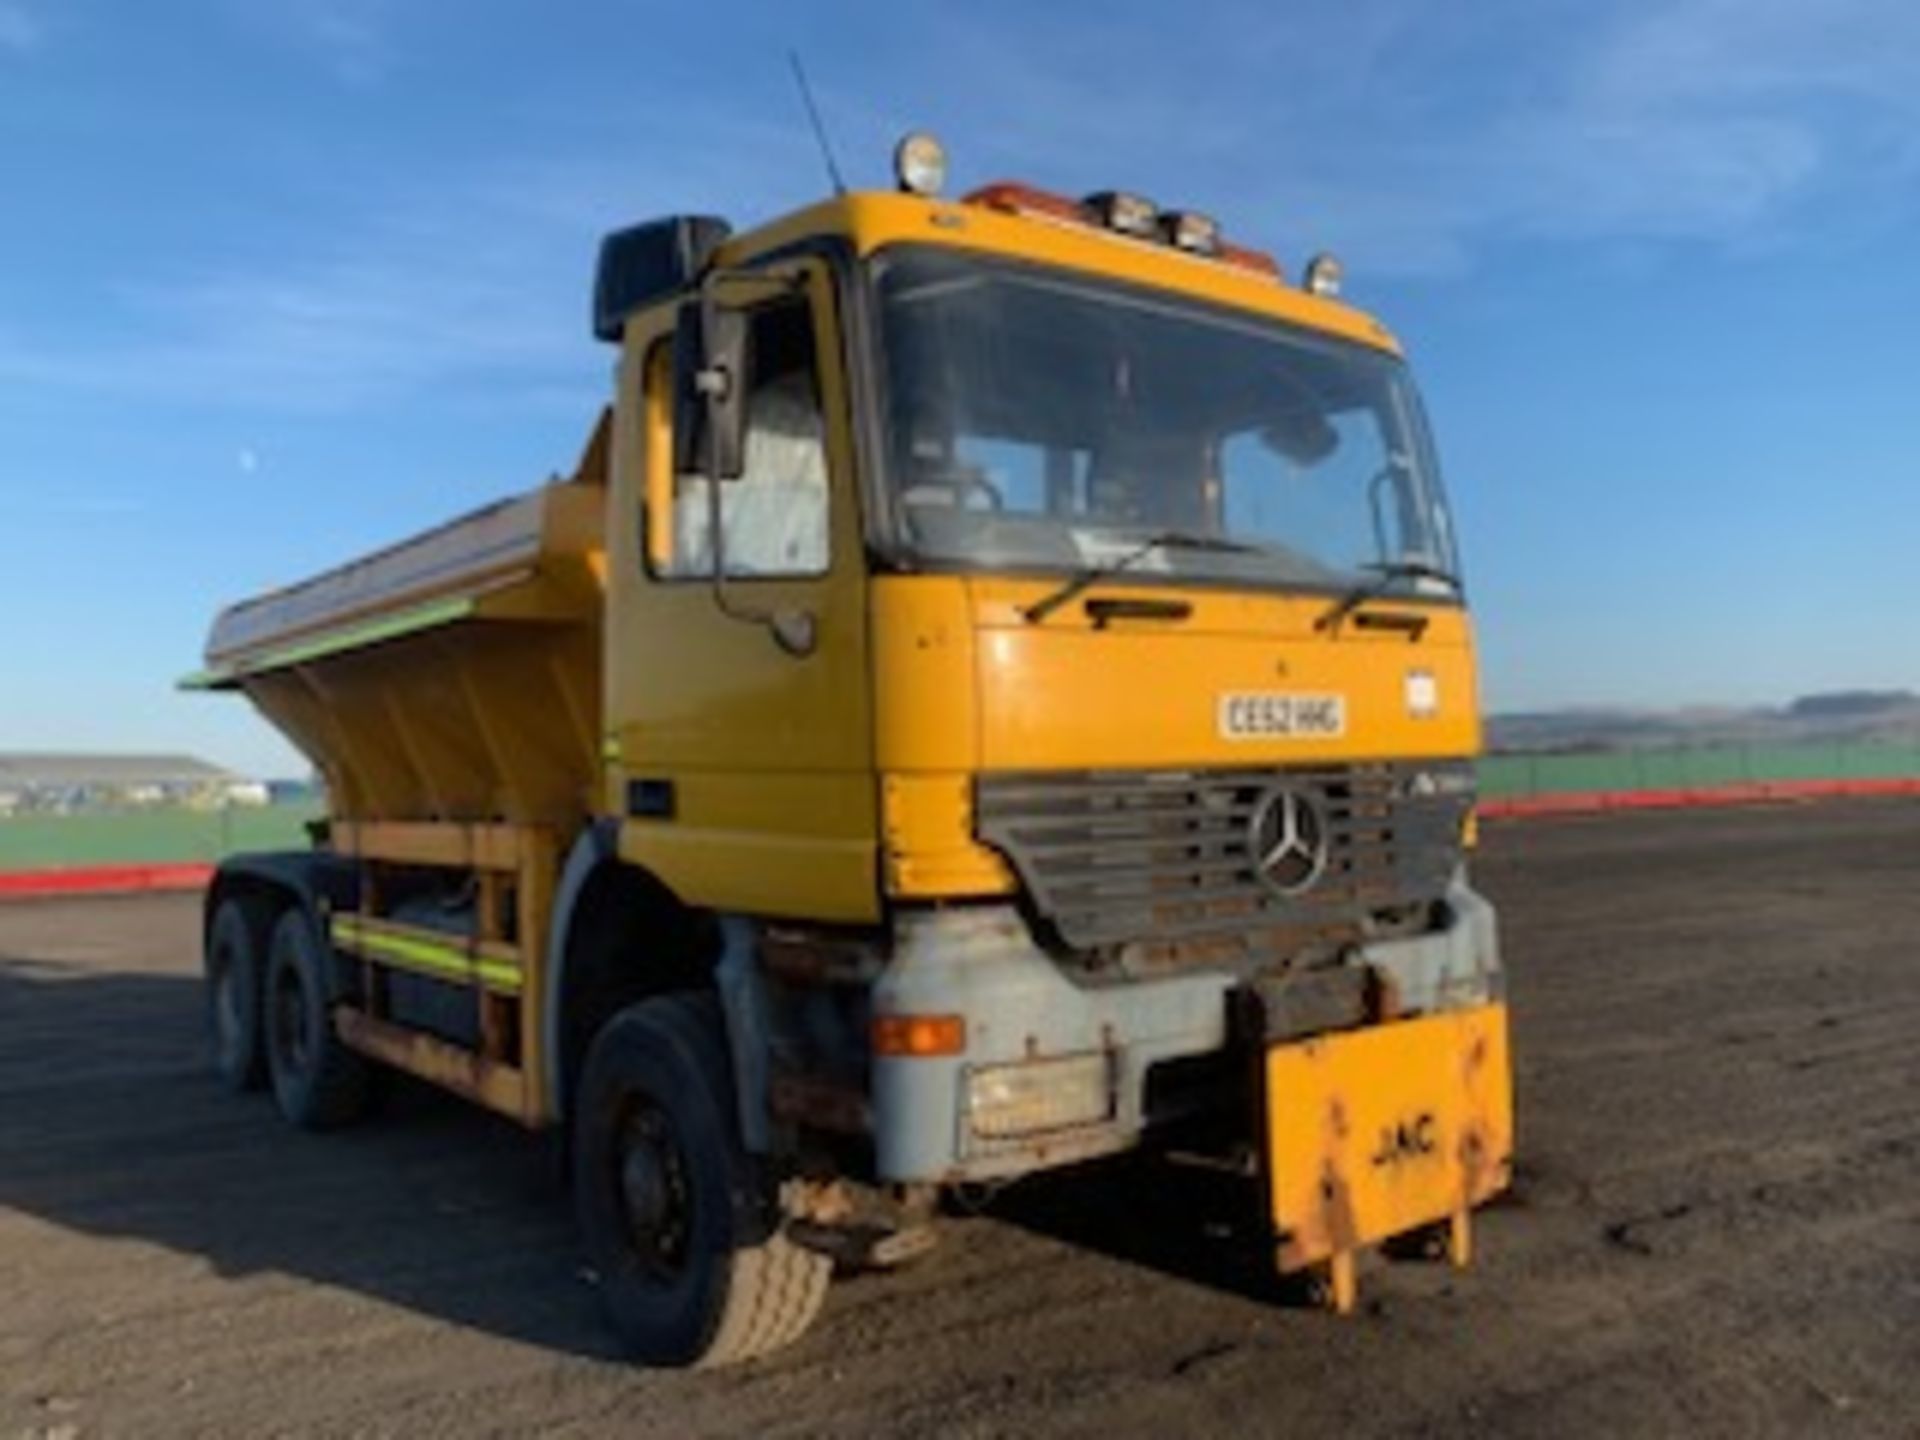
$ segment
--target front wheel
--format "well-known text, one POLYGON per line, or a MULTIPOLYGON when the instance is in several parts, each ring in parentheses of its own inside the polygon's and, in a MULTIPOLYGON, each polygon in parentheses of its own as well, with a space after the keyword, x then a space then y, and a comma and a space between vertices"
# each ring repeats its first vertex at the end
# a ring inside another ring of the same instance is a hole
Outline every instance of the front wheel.
POLYGON ((635 1004, 610 1020, 593 1041, 580 1081, 573 1125, 575 1195, 581 1228, 610 1319, 629 1353, 648 1364, 711 1367, 745 1360, 788 1344, 807 1328, 822 1306, 832 1267, 830 1259, 794 1244, 779 1232, 777 1207, 738 1138, 731 1074, 718 1005, 707 995, 670 995, 635 1004))

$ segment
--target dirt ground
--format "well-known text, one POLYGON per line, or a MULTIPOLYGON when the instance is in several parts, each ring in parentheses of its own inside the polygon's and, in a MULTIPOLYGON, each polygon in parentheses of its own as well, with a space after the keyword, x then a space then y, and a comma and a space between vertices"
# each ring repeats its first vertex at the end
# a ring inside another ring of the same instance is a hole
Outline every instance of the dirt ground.
POLYGON ((647 1374, 611 1359, 542 1144, 427 1091, 407 1088, 369 1125, 326 1139, 286 1131, 265 1099, 222 1096, 200 1066, 195 902, 168 898, 0 906, 0 1437, 204 1434, 1020 1434, 1920 1435, 1920 805, 1859 803, 1487 827, 1479 877, 1503 909, 1521 1093, 1516 1193, 1482 1218, 1475 1270, 1386 1261, 1363 1274, 1363 1313, 1347 1322, 1275 1303, 1240 1247, 1238 1193, 1224 1180, 1118 1166, 1012 1192, 908 1272, 845 1282, 803 1344, 755 1367, 709 1375, 647 1374))

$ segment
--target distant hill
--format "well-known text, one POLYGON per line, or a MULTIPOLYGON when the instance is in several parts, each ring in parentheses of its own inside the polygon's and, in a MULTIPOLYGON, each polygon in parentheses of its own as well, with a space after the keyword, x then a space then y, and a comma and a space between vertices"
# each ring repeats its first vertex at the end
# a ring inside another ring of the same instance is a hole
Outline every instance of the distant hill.
POLYGON ((1789 715, 1798 718, 1821 719, 1844 719, 1893 716, 1912 711, 1920 702, 1913 692, 1900 691, 1850 691, 1832 692, 1797 698, 1787 708, 1789 715))
POLYGON ((1494 715, 1489 722, 1489 748, 1498 752, 1540 753, 1781 743, 1920 743, 1920 694, 1905 690, 1827 692, 1798 697, 1782 708, 1699 707, 1669 711, 1596 708, 1494 715))

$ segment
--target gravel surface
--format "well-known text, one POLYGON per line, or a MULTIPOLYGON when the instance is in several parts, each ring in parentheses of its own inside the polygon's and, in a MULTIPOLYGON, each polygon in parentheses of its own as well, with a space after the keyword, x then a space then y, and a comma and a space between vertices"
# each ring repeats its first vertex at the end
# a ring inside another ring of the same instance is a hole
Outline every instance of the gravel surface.
POLYGON ((544 1144, 424 1089, 404 1085, 373 1123, 324 1139, 286 1131, 263 1098, 227 1098, 202 1074, 195 901, 183 897, 0 906, 0 1437, 207 1434, 1051 1435, 1055 1434, 1920 1435, 1920 806, 1859 803, 1488 826, 1478 875, 1503 910, 1521 1099, 1516 1192, 1480 1220, 1475 1270, 1385 1261, 1362 1272, 1362 1313, 1346 1322, 1278 1302, 1241 1246, 1239 1188, 1221 1177, 1119 1165, 1014 1191, 908 1271, 839 1285, 810 1337, 770 1361, 717 1375, 647 1374, 611 1357, 544 1144))

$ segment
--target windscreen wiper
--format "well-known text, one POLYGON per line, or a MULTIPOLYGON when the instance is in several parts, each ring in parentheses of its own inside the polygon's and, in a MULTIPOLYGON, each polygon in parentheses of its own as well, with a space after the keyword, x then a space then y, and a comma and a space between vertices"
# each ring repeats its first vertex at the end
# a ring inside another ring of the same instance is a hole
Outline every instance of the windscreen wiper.
POLYGON ((1406 579, 1427 579, 1446 583, 1457 592, 1462 588, 1459 578, 1446 570, 1423 562, 1402 560, 1364 565, 1358 568, 1373 572, 1372 577, 1344 594, 1315 621, 1315 628, 1322 631, 1332 628, 1361 605, 1384 594, 1395 581, 1406 579))
POLYGON ((1261 547, 1216 536, 1166 530, 1155 533, 1130 550, 1107 562, 1082 569, 1057 589, 1025 608, 1022 613, 1028 622, 1037 623, 1095 584, 1128 570, 1157 550, 1170 549, 1232 553, 1258 553, 1261 547))

